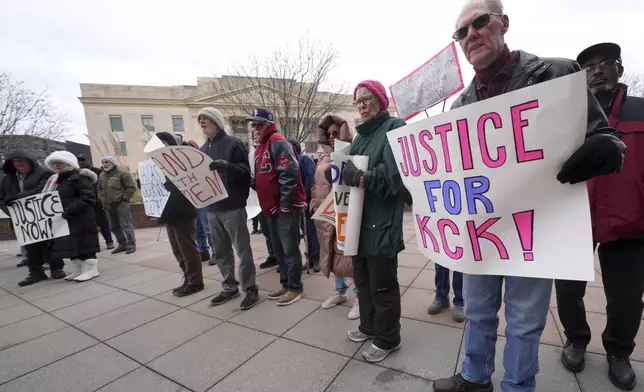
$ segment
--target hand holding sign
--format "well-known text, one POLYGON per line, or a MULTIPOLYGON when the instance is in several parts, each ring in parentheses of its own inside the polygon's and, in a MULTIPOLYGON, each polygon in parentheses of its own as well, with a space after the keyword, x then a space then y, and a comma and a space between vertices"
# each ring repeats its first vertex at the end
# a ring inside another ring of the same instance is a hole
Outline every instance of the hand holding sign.
POLYGON ((210 166, 213 162, 206 154, 192 147, 186 146, 169 146, 153 150, 150 154, 152 160, 172 182, 196 208, 203 208, 228 197, 227 191, 224 186, 218 173, 210 170, 210 166))

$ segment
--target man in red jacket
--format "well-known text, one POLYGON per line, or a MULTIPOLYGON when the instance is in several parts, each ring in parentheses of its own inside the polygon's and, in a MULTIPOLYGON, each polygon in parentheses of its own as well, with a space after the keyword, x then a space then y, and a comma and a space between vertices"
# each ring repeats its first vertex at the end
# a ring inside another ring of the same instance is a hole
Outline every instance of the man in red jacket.
POLYGON ((255 153, 255 187, 262 212, 267 218, 274 253, 279 262, 280 282, 283 288, 269 294, 269 299, 277 300, 277 304, 282 306, 292 304, 301 298, 303 294, 303 287, 301 279, 302 269, 302 255, 299 248, 300 238, 299 226, 302 210, 306 205, 306 198, 300 175, 298 160, 289 141, 279 132, 275 124, 274 115, 268 110, 257 108, 248 120, 251 128, 259 141, 255 153))
MULTIPOLYGON (((644 160, 641 155, 644 145, 644 99, 627 95, 627 86, 618 82, 624 71, 621 61, 621 48, 613 43, 601 43, 587 48, 579 54, 577 61, 586 72, 588 86, 602 106, 609 121, 609 125, 622 133, 622 140, 627 146, 622 172, 591 178, 587 183, 589 191, 593 229, 594 245, 598 250, 602 279, 607 300, 607 322, 602 338, 609 366, 608 375, 611 382, 620 389, 629 390, 634 388, 636 380, 629 358, 635 346, 634 340, 640 326, 643 307, 642 297, 644 293, 644 184, 644 160)), ((583 370, 586 347, 591 340, 591 331, 587 322, 583 300, 587 282, 559 280, 555 282, 559 317, 565 330, 567 342, 562 354, 562 361, 565 367, 574 373, 583 370)))

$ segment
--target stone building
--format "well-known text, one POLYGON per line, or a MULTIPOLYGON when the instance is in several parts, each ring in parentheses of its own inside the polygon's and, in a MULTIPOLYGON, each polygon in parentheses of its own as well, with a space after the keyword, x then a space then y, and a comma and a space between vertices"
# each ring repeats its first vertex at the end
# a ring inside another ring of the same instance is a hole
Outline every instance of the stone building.
MULTIPOLYGON (((201 77, 197 79, 197 85, 185 86, 152 86, 93 84, 80 84, 82 96, 78 98, 84 107, 89 139, 95 164, 105 155, 112 155, 133 172, 137 171, 139 161, 146 159, 142 149, 152 133, 164 131, 184 134, 184 140, 194 140, 201 144, 205 140, 197 120, 197 114, 201 108, 210 106, 219 109, 224 116, 228 126, 228 132, 244 141, 249 141, 250 132, 244 120, 254 102, 247 102, 247 107, 242 107, 240 103, 252 99, 255 87, 244 86, 244 78, 223 75, 221 78, 201 77), (233 81, 239 88, 222 89, 224 79, 228 82, 233 81)), ((352 95, 341 95, 336 113, 346 118, 352 128, 360 123, 358 114, 352 103, 352 95)), ((302 145, 307 153, 315 153, 317 146, 314 128, 302 145)), ((271 87, 261 86, 266 93, 271 87)), ((331 93, 317 92, 321 96, 331 93)))

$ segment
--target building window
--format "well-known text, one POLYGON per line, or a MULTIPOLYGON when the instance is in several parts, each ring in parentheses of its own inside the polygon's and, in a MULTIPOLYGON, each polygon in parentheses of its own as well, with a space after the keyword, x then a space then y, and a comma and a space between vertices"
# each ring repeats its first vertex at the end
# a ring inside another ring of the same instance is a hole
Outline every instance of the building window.
POLYGON ((128 155, 127 152, 126 142, 119 142, 120 150, 120 156, 126 156, 128 155))
POLYGON ((154 119, 153 116, 141 116, 143 128, 144 131, 154 133, 155 131, 154 119))
POLYGON ((248 123, 245 119, 245 117, 231 117, 230 120, 234 134, 245 135, 249 134, 248 133, 248 123))
POLYGON ((124 132, 122 117, 117 115, 111 115, 109 116, 111 131, 114 132, 124 132))
POLYGON ((182 116, 172 116, 173 131, 176 132, 184 132, 185 130, 184 125, 184 121, 182 116))

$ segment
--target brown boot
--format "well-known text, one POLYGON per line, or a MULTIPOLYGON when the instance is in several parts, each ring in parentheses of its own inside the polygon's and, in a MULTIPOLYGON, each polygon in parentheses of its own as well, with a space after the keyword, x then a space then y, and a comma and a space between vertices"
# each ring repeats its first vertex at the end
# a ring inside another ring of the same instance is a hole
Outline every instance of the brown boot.
POLYGON ((276 300, 280 298, 283 295, 287 293, 287 289, 286 288, 282 288, 273 292, 269 293, 268 298, 271 300, 276 300))

